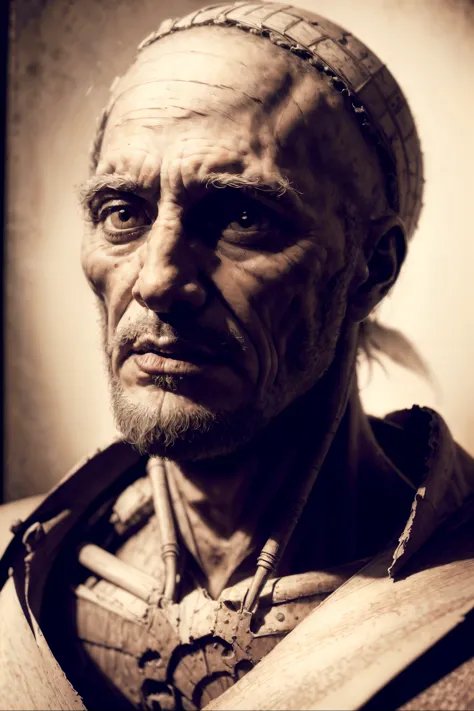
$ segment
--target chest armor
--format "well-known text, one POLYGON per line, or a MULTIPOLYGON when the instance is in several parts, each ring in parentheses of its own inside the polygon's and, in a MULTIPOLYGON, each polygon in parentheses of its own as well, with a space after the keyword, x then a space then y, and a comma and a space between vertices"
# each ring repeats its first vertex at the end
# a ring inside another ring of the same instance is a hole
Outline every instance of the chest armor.
POLYGON ((103 580, 76 588, 76 609, 77 641, 102 674, 136 707, 143 709, 198 709, 205 706, 243 676, 326 597, 342 580, 341 576, 326 574, 308 573, 272 580, 264 590, 257 612, 253 614, 241 610, 242 599, 248 584, 248 580, 225 590, 217 600, 212 600, 204 589, 198 588, 188 593, 177 604, 159 600, 147 604, 103 580))
MULTIPOLYGON (((222 693, 250 670, 291 630, 361 566, 360 561, 335 571, 303 573, 269 580, 262 591, 257 609, 252 613, 242 610, 242 604, 251 579, 245 579, 225 589, 216 600, 190 574, 190 555, 182 561, 176 602, 171 602, 163 597, 164 569, 160 554, 160 528, 154 515, 147 479, 142 479, 125 491, 107 512, 99 512, 82 533, 81 538, 101 545, 86 545, 73 565, 64 565, 65 557, 57 566, 53 581, 67 587, 66 606, 54 612, 55 626, 50 642, 58 659, 79 692, 91 706, 99 703, 102 708, 175 709, 200 709, 222 693), (90 702, 87 695, 95 678, 100 680, 90 702)), ((72 559, 78 550, 69 548, 65 558, 72 559)), ((54 617, 51 610, 44 617, 45 621, 54 617)))

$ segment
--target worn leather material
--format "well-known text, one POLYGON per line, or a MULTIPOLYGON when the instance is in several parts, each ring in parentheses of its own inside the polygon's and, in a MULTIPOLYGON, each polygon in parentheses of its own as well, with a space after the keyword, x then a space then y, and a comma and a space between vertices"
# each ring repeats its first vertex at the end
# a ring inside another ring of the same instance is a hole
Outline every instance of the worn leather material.
MULTIPOLYGON (((208 710, 231 709, 238 711, 254 709, 359 709, 387 684, 464 621, 466 616, 474 609, 474 521, 470 521, 457 531, 440 531, 412 561, 401 577, 394 581, 385 574, 393 555, 393 549, 381 554, 363 570, 335 592, 278 645, 264 660, 241 681, 208 706, 208 710)), ((474 697, 474 678, 463 678, 464 688, 458 690, 457 698, 468 704, 474 697)), ((451 695, 436 694, 436 682, 431 691, 431 700, 436 698, 438 710, 453 708, 451 695)), ((383 704, 372 708, 393 708, 390 697, 385 697, 383 704)), ((455 707, 467 709, 469 705, 455 707)))
MULTIPOLYGON (((310 657, 317 653, 319 634, 330 629, 332 608, 337 623, 347 593, 352 590, 354 602, 344 614, 353 613, 360 600, 366 600, 365 613, 347 620, 347 631, 352 620, 353 648, 333 648, 334 658, 338 655, 350 666, 361 657, 361 649, 357 645, 357 626, 371 631, 374 609, 380 613, 383 623, 386 610, 396 611, 389 617, 394 626, 388 631, 402 630, 401 637, 418 643, 400 651, 393 665, 383 661, 384 654, 392 655, 394 645, 381 648, 372 660, 371 687, 359 695, 359 705, 366 703, 407 666, 427 654, 428 647, 457 626, 472 604, 472 547, 463 548, 454 537, 455 553, 451 560, 440 562, 437 558, 439 546, 454 534, 452 522, 468 522, 472 515, 472 494, 474 487, 474 465, 472 459, 456 446, 440 417, 425 409, 416 409, 392 416, 419 446, 413 462, 417 470, 418 496, 425 504, 415 506, 415 514, 409 521, 408 537, 402 537, 398 566, 392 572, 395 582, 386 574, 397 544, 376 562, 378 575, 358 576, 341 588, 294 630, 233 689, 243 692, 254 674, 264 672, 268 660, 275 660, 276 653, 284 655, 287 643, 295 644, 301 651, 308 644, 310 657), (410 625, 413 617, 397 614, 396 610, 415 610, 417 620, 426 608, 431 614, 439 608, 441 612, 436 619, 442 620, 433 634, 427 629, 422 645, 410 625), (425 569, 417 569, 420 545, 422 552, 428 544, 433 546, 433 557, 425 569), (318 613, 320 622, 314 635, 304 631, 318 613), (449 583, 453 576, 458 576, 459 586, 449 583), (408 549, 413 536, 418 544, 408 549), (412 594, 412 590, 418 591, 419 601, 412 594), (423 430, 428 432, 428 439, 422 437, 423 430), (461 600, 456 590, 461 590, 461 600)), ((14 623, 19 635, 13 644, 12 628, 2 637, 6 640, 2 653, 5 661, 0 678, 11 697, 13 678, 28 673, 30 661, 38 674, 45 675, 45 667, 51 684, 64 685, 64 678, 38 625, 49 572, 68 538, 77 528, 79 522, 97 510, 113 488, 120 493, 134 468, 142 466, 138 457, 127 445, 116 443, 89 461, 62 482, 21 527, 2 562, 4 577, 8 580, 8 568, 13 565, 15 590, 10 579, 0 599, 1 618, 15 601, 16 612, 25 623, 14 623)), ((47 708, 39 698, 31 696, 27 681, 15 685, 19 700, 13 708, 47 708)), ((300 687, 309 695, 306 708, 316 708, 321 690, 316 683, 300 687)), ((348 674, 345 685, 346 694, 353 694, 361 680, 360 674, 352 676, 348 674)), ((272 683, 281 682, 284 675, 280 670, 272 683)), ((438 708, 447 708, 448 698, 443 697, 438 708)), ((244 694, 240 702, 246 708, 244 694)))

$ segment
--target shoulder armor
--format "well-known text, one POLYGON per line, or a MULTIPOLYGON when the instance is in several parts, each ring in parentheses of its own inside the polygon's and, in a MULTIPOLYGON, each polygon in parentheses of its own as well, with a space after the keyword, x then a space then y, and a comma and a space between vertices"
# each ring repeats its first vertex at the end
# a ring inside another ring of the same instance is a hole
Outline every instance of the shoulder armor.
POLYGON ((8 545, 14 536, 21 528, 24 519, 28 518, 41 503, 45 497, 44 495, 36 495, 6 503, 0 506, 0 557, 2 556, 8 545))

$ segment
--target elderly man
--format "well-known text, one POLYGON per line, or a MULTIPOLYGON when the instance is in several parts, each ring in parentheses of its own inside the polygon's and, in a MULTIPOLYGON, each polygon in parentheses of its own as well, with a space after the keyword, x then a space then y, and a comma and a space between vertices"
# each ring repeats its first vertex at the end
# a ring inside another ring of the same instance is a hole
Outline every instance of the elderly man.
POLYGON ((382 420, 368 417, 361 408, 355 372, 358 351, 370 342, 372 312, 397 279, 421 207, 422 159, 416 130, 407 103, 391 74, 359 40, 323 18, 284 5, 240 3, 208 7, 165 24, 142 43, 136 62, 114 86, 94 144, 92 174, 81 192, 88 223, 82 253, 83 270, 98 299, 115 416, 124 438, 80 465, 23 522, 18 520, 2 566, 6 582, 2 595, 3 708, 129 708, 152 709, 237 708, 358 708, 368 703, 394 708, 412 698, 424 707, 469 708, 468 656, 431 677, 426 672, 389 684, 408 666, 422 663, 434 643, 442 644, 474 605, 470 504, 474 491, 474 464, 452 439, 440 416, 424 407, 395 413, 382 420))

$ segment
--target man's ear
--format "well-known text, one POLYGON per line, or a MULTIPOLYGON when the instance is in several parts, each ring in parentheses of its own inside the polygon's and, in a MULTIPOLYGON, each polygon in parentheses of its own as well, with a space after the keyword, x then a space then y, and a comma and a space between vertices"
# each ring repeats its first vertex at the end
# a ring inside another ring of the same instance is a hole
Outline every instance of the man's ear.
POLYGON ((365 320, 372 311, 385 296, 392 287, 397 279, 406 255, 407 245, 404 226, 402 222, 397 216, 393 215, 372 222, 363 247, 360 252, 359 259, 349 296, 349 316, 353 321, 358 322, 365 320))

